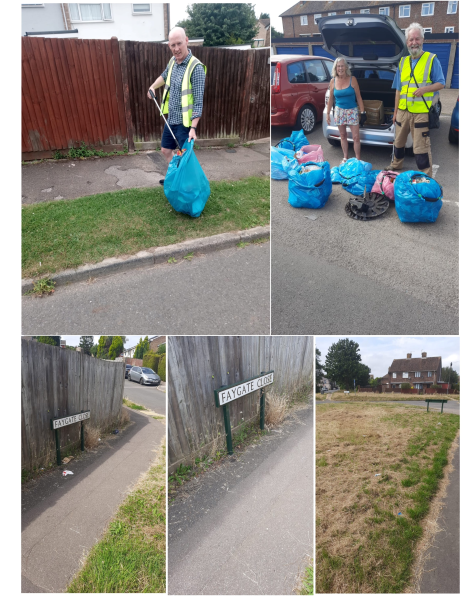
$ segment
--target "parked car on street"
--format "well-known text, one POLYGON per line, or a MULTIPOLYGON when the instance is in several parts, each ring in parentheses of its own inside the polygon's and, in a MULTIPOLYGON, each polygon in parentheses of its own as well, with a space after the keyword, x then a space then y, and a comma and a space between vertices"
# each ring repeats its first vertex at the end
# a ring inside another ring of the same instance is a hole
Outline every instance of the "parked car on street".
POLYGON ((126 364, 125 367, 125 378, 128 378, 128 374, 131 369, 132 369, 132 365, 128 364, 126 364))
POLYGON ((159 385, 161 382, 161 378, 152 369, 145 367, 141 367, 133 366, 128 375, 128 380, 140 383, 142 385, 159 385))
MULTIPOLYGON (((344 15, 325 17, 318 20, 318 27, 324 42, 324 48, 335 58, 341 57, 345 59, 358 83, 363 100, 379 100, 383 102, 384 118, 382 123, 375 125, 366 123, 360 130, 360 144, 389 147, 392 151, 395 134, 395 126, 392 121, 395 99, 395 90, 391 86, 401 58, 409 54, 404 34, 395 22, 388 16, 376 14, 349 14, 344 15)), ((326 108, 330 93, 328 88, 325 97, 325 107, 323 115, 323 133, 331 145, 340 145, 340 133, 332 117, 330 126, 326 121, 326 108)), ((406 153, 413 156, 413 140, 410 133, 404 146, 406 153)), ((433 102, 439 115, 442 109, 438 91, 433 96, 433 102)), ((351 130, 347 127, 348 141, 352 142, 351 130)))
POLYGON ((459 98, 458 96, 457 101, 452 113, 450 126, 448 138, 450 143, 455 143, 455 144, 459 143, 459 98))
POLYGON ((272 55, 271 60, 271 126, 289 126, 298 130, 303 129, 307 134, 314 130, 316 122, 321 122, 325 104, 325 94, 329 86, 333 61, 328 58, 309 55, 272 55))

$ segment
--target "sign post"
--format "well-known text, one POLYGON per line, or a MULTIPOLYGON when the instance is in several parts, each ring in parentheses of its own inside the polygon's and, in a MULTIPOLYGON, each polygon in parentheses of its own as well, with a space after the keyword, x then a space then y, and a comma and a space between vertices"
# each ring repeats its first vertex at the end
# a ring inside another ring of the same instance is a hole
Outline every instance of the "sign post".
POLYGON ((61 459, 60 444, 60 440, 59 429, 68 425, 81 422, 81 450, 84 451, 84 421, 90 419, 90 411, 82 411, 80 413, 66 417, 51 419, 50 421, 51 425, 51 429, 55 431, 55 442, 56 446, 57 462, 59 467, 62 463, 61 459))
POLYGON ((260 429, 263 430, 265 426, 265 393, 262 389, 266 386, 273 383, 274 370, 267 372, 261 372, 260 376, 255 377, 227 386, 223 386, 216 390, 214 390, 215 402, 217 408, 223 407, 224 422, 227 444, 227 451, 229 455, 233 455, 233 446, 230 420, 229 407, 230 402, 255 391, 261 389, 260 400, 260 429))

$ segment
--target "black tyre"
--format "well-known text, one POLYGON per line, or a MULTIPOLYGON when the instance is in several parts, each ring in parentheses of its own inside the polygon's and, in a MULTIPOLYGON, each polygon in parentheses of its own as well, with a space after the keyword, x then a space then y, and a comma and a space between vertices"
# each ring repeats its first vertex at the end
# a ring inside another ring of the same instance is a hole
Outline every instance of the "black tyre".
POLYGON ((142 378, 141 378, 139 383, 142 385, 145 385, 144 379, 142 378))
POLYGON ((450 143, 454 144, 458 144, 459 140, 459 138, 458 136, 452 128, 450 126, 448 137, 450 143))
POLYGON ((132 381, 130 375, 127 376, 129 377, 127 377, 129 381, 132 381))
POLYGON ((296 125, 297 129, 303 129, 306 134, 311 133, 315 127, 316 121, 316 114, 314 108, 310 105, 307 104, 302 107, 298 115, 296 125))
POLYGON ((340 147, 340 145, 341 145, 339 140, 331 139, 333 138, 328 138, 327 140, 329 144, 336 147, 340 147))

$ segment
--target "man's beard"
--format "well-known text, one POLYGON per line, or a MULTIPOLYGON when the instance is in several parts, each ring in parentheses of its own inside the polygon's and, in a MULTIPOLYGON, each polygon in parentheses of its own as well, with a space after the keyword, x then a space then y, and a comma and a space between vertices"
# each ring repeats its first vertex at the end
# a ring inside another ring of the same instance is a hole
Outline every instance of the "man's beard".
POLYGON ((418 56, 422 53, 423 49, 423 46, 421 45, 417 48, 409 48, 410 54, 413 58, 418 56))

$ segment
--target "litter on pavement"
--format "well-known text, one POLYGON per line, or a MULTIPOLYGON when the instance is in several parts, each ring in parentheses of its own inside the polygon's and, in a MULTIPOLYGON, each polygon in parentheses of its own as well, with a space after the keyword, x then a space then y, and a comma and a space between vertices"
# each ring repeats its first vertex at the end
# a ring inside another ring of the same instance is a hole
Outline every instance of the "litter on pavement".
POLYGON ((64 471, 63 472, 63 476, 71 475, 75 474, 71 471, 66 470, 64 471))

